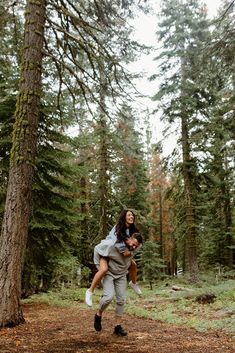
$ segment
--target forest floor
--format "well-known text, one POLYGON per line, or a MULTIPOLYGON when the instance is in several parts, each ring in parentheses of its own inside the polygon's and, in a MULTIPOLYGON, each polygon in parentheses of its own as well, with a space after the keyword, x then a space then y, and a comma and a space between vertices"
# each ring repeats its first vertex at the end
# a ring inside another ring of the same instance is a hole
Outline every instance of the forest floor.
POLYGON ((208 330, 205 332, 199 332, 194 329, 177 326, 173 324, 169 324, 125 314, 123 318, 123 326, 128 332, 128 336, 124 337, 116 337, 113 333, 113 328, 115 324, 114 312, 111 310, 107 311, 103 319, 103 328, 101 332, 96 332, 93 327, 94 310, 81 305, 76 307, 65 307, 53 306, 38 302, 36 303, 23 303, 23 310, 26 323, 13 328, 5 328, 0 331, 0 353, 7 353, 106 353, 172 353, 235 353, 235 333, 226 333, 221 330, 208 330))

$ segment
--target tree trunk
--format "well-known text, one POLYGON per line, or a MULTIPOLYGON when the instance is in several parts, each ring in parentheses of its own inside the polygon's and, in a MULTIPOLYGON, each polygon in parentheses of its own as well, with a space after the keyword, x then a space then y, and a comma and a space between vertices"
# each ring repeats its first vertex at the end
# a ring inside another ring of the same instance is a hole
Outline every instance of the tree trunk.
MULTIPOLYGON (((185 95, 187 98, 187 91, 185 91, 185 85, 187 77, 185 71, 185 58, 181 56, 181 73, 182 85, 181 96, 182 100, 181 111, 181 138, 183 161, 182 168, 182 172, 184 183, 184 189, 185 221, 186 228, 185 237, 185 272, 188 272, 190 276, 190 280, 193 282, 197 282, 199 273, 198 266, 196 250, 196 227, 194 202, 193 191, 193 183, 192 160, 190 151, 189 136, 189 122, 187 108, 186 110, 184 99, 185 95)), ((182 50, 184 50, 185 45, 182 43, 182 50)))
POLYGON ((193 202, 193 189, 191 177, 191 166, 192 162, 190 156, 190 151, 188 137, 188 126, 187 119, 184 115, 184 112, 182 112, 181 122, 182 134, 182 142, 183 160, 183 164, 182 168, 184 183, 185 207, 186 235, 185 233, 185 258, 186 272, 189 272, 191 281, 194 282, 198 281, 198 267, 196 251, 196 237, 195 218, 193 202))
POLYGON ((172 233, 171 237, 172 245, 173 243, 171 254, 171 276, 177 275, 177 247, 175 238, 173 233, 172 233))
POLYGON ((232 232, 233 226, 232 217, 231 200, 229 180, 228 176, 229 172, 229 168, 227 158, 227 152, 225 148, 224 154, 223 163, 221 163, 221 198, 221 203, 223 206, 223 214, 224 230, 226 235, 225 238, 224 250, 225 252, 225 265, 232 269, 234 264, 233 261, 233 255, 234 251, 233 246, 234 246, 232 232), (223 167, 224 164, 224 169, 223 167))
MULTIPOLYGON (((88 265, 91 259, 90 260, 91 255, 90 246, 89 229, 88 224, 89 210, 89 206, 87 200, 88 199, 87 192, 87 178, 83 175, 80 179, 80 184, 81 194, 80 196, 82 200, 81 205, 81 209, 80 210, 83 217, 83 218, 80 225, 81 239, 79 243, 79 247, 80 261, 83 264, 88 265)), ((84 166, 84 162, 82 162, 81 165, 84 166)))
POLYGON ((159 226, 160 242, 160 247, 159 251, 160 253, 160 257, 163 261, 164 258, 163 245, 163 219, 162 215, 163 211, 162 202, 162 189, 160 184, 159 189, 159 226))
POLYGON ((13 134, 13 144, 11 152, 9 178, 3 223, 2 228, 0 248, 0 327, 14 326, 25 321, 20 304, 21 290, 21 280, 24 257, 27 239, 28 227, 31 205, 32 183, 37 140, 37 133, 41 86, 42 51, 43 47, 43 39, 45 19, 45 0, 38 0, 36 1, 28 0, 25 13, 25 27, 23 52, 20 84, 15 115, 15 122, 13 134))
POLYGON ((100 151, 100 171, 99 175, 100 177, 99 183, 100 187, 99 189, 100 193, 100 225, 99 238, 102 239, 107 236, 107 214, 108 192, 108 178, 107 174, 108 166, 107 130, 107 125, 105 111, 105 97, 107 89, 107 81, 105 75, 103 62, 99 62, 100 84, 101 85, 100 92, 100 151))

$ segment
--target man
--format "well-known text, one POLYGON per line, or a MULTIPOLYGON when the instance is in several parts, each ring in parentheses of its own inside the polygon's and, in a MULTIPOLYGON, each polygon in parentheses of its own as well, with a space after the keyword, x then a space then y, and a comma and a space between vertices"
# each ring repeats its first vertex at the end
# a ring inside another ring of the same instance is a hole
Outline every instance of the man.
POLYGON ((101 331, 102 329, 101 321, 103 312, 111 302, 115 293, 116 297, 116 315, 117 323, 114 329, 114 333, 119 336, 126 336, 127 334, 121 326, 121 318, 123 314, 126 297, 126 276, 128 272, 128 268, 130 267, 132 258, 143 242, 142 237, 139 233, 135 233, 130 237, 126 238, 124 241, 128 250, 122 253, 118 250, 118 243, 113 244, 113 241, 103 241, 96 246, 94 250, 94 263, 98 266, 100 261, 100 257, 105 257, 108 262, 108 271, 103 280, 103 293, 100 300, 99 309, 94 318, 94 327, 96 331, 101 331))

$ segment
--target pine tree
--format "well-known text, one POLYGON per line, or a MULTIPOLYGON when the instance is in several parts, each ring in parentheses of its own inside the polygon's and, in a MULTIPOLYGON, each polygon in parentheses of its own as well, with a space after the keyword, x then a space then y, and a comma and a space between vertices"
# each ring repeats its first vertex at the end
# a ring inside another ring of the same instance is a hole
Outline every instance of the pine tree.
POLYGON ((140 256, 141 260, 140 261, 143 268, 144 279, 149 282, 150 287, 151 291, 153 288, 153 284, 156 280, 160 278, 164 265, 162 260, 159 254, 159 245, 155 242, 149 240, 145 242, 141 251, 141 255, 140 256))
POLYGON ((26 8, 26 17, 24 45, 20 86, 16 108, 12 150, 11 151, 11 160, 7 196, 1 236, 0 251, 0 288, 1 292, 0 319, 0 327, 7 326, 13 326, 25 321, 23 315, 19 300, 21 293, 21 277, 24 259, 24 254, 26 246, 28 226, 30 211, 33 174, 33 165, 35 160, 40 96, 43 38, 43 34, 45 18, 45 2, 42 0, 36 4, 29 2, 26 8))
POLYGON ((180 135, 182 154, 182 163, 181 170, 184 182, 184 219, 186 227, 185 230, 185 269, 190 275, 191 281, 197 281, 198 277, 198 271, 196 242, 197 232, 195 208, 196 204, 195 175, 196 164, 192 152, 192 144, 190 139, 191 135, 192 123, 197 111, 195 107, 194 94, 196 90, 195 80, 196 76, 194 68, 195 68, 200 48, 208 36, 208 26, 202 6, 196 1, 187 2, 175 0, 164 1, 161 12, 163 18, 159 25, 159 36, 163 44, 164 49, 158 58, 161 59, 160 74, 165 77, 165 81, 161 84, 160 89, 154 99, 162 99, 161 105, 163 109, 163 115, 170 123, 175 122, 178 117, 181 126, 180 135))
MULTIPOLYGON (((30 216, 30 222, 24 269, 23 274, 22 292, 25 295, 39 289, 39 285, 43 285, 45 290, 50 285, 53 268, 57 265, 58 259, 58 254, 66 254, 69 258, 74 253, 78 246, 75 242, 75 226, 81 217, 76 208, 78 200, 75 200, 72 192, 74 180, 72 180, 71 176, 75 177, 80 170, 72 169, 73 162, 69 168, 70 161, 72 157, 68 147, 72 140, 62 136, 60 132, 61 121, 59 116, 54 112, 54 101, 56 105, 56 95, 50 92, 50 86, 47 91, 43 96, 44 106, 40 108, 38 140, 37 145, 38 156, 35 161, 35 174, 33 179, 32 204, 33 211, 30 216), (51 258, 55 259, 52 265, 51 258), (56 201, 57 199, 58 207, 56 207, 56 201)), ((1 68, 2 81, 2 85, 0 109, 1 117, 1 128, 0 132, 1 136, 0 158, 1 172, 0 182, 1 198, 1 218, 3 213, 6 194, 8 174, 9 172, 9 160, 11 145, 11 137, 13 129, 14 116, 14 111, 16 103, 16 97, 10 92, 13 92, 16 84, 14 79, 16 68, 12 65, 7 60, 3 60, 1 68), (11 76, 11 80, 7 79, 11 76)), ((16 54, 18 49, 13 53, 11 45, 5 47, 2 53, 2 58, 12 57, 12 60, 17 62, 16 54)), ((11 43, 12 38, 9 33, 4 31, 4 39, 11 43)), ((6 24, 6 28, 10 27, 12 17, 9 17, 6 24)), ((63 100, 63 107, 67 104, 66 99, 63 100)), ((63 122, 65 128, 66 119, 64 117, 63 122)), ((20 38, 22 34, 17 32, 20 38)), ((14 22, 18 23, 15 17, 14 22)))
POLYGON ((218 264, 232 268, 234 260, 234 250, 233 252, 234 241, 232 229, 234 220, 232 211, 233 207, 232 196, 234 181, 233 169, 234 152, 232 147, 234 139, 234 73, 233 66, 234 58, 232 53, 234 48, 234 39, 230 34, 234 29, 232 17, 229 12, 233 9, 229 4, 225 4, 225 6, 218 15, 219 21, 212 34, 211 41, 212 45, 204 51, 203 70, 199 79, 201 89, 199 94, 203 95, 203 103, 201 100, 200 107, 201 115, 193 135, 195 143, 195 151, 200 154, 202 197, 201 203, 204 204, 199 211, 202 221, 203 226, 201 232, 201 261, 206 266, 210 266, 218 264))
POLYGON ((124 105, 119 115, 116 128, 113 135, 113 149, 115 152, 113 160, 113 180, 112 184, 115 191, 115 197, 117 204, 123 207, 130 207, 136 210, 141 215, 139 222, 143 223, 142 225, 146 227, 147 223, 148 206, 146 202, 148 178, 147 177, 147 161, 145 156, 144 147, 141 134, 137 129, 137 114, 129 105, 124 105))
MULTIPOLYGON (((1 16, 0 25, 1 48, 0 69, 0 116, 0 191, 0 219, 2 219, 4 208, 9 168, 9 157, 11 145, 11 138, 12 128, 14 121, 15 97, 15 89, 18 84, 18 65, 20 61, 19 56, 19 44, 22 39, 22 35, 20 31, 21 21, 15 13, 16 11, 16 4, 14 4, 12 9, 10 8, 6 10, 4 6, 0 4, 0 18, 1 16), (12 61, 8 58, 14 59, 12 61)), ((17 6, 21 6, 20 1, 17 6)))
POLYGON ((148 197, 150 208, 149 219, 151 219, 151 223, 149 227, 149 238, 159 244, 159 249, 160 257, 164 262, 166 266, 165 269, 168 274, 174 275, 176 266, 176 257, 175 248, 174 231, 172 223, 172 203, 167 195, 168 191, 171 187, 170 182, 169 182, 164 169, 164 163, 160 156, 157 146, 153 146, 152 157, 149 162, 149 197, 148 197))

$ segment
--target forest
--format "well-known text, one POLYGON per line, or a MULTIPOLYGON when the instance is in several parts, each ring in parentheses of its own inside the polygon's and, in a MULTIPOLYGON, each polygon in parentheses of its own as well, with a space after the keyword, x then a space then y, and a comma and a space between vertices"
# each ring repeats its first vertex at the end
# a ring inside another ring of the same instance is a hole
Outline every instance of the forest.
POLYGON ((159 280, 182 276, 190 283, 198 283, 203 275, 221 276, 225 279, 235 279, 235 214, 234 210, 235 162, 235 1, 223 0, 215 18, 209 18, 207 6, 199 0, 159 0, 159 11, 156 15, 156 49, 137 41, 134 36, 133 20, 137 16, 153 14, 152 1, 122 0, 81 0, 6 0, 0 4, 0 34, 1 38, 0 73, 0 217, 1 226, 0 247, 0 327, 15 326, 24 321, 20 300, 35 293, 46 292, 52 288, 69 287, 87 287, 93 275, 93 249, 110 231, 122 209, 132 209, 136 217, 136 223, 144 239, 144 244, 136 259, 139 282, 153 285, 159 280), (154 60, 155 73, 148 78, 150 82, 156 82, 156 92, 150 96, 152 110, 137 104, 141 95, 134 83, 143 76, 143 72, 133 72, 128 67, 144 53, 148 55, 156 53, 154 60), (163 141, 158 140, 151 129, 151 121, 159 118, 164 126, 165 139, 175 129, 178 137, 175 147, 169 156, 163 154, 163 141))

